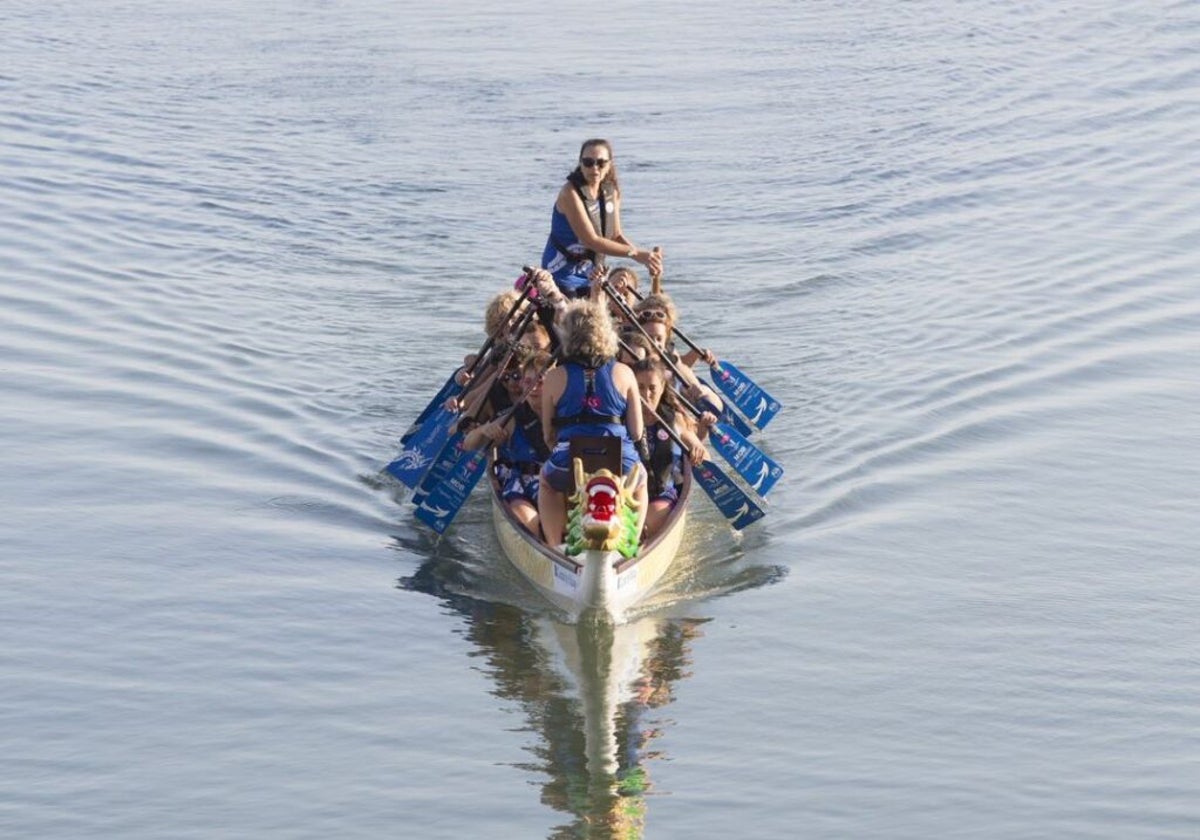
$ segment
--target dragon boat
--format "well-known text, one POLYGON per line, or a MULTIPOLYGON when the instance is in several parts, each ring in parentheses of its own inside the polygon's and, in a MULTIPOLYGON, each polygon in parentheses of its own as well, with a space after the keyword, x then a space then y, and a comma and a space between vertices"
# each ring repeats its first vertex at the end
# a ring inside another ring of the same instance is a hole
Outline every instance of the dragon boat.
MULTIPOLYGON (((671 566, 682 540, 692 488, 698 486, 737 532, 765 516, 763 500, 783 474, 783 468, 747 439, 753 428, 764 429, 782 405, 728 361, 716 361, 676 327, 671 331, 696 352, 707 357, 724 406, 706 439, 748 487, 748 491, 710 459, 692 465, 685 457, 675 484, 680 494, 670 514, 654 538, 639 546, 635 537, 637 514, 628 486, 636 486, 636 476, 622 478, 619 447, 612 449, 615 438, 571 438, 573 487, 568 495, 566 543, 551 548, 513 517, 503 499, 493 466, 495 453, 464 449, 465 432, 457 427, 460 417, 452 402, 461 402, 464 388, 453 374, 400 439, 402 450, 385 471, 413 491, 414 515, 440 535, 446 531, 485 472, 491 474, 493 521, 504 555, 571 621, 590 610, 604 613, 619 622, 652 590, 671 566), (574 461, 576 443, 586 450, 586 459, 574 461)), ((512 359, 512 348, 496 354, 496 333, 489 336, 465 372, 473 375, 482 359, 499 371, 512 359)), ((603 282, 604 291, 646 340, 656 344, 620 296, 603 282)), ((533 288, 527 283, 524 294, 513 303, 501 323, 509 324, 533 288)), ((512 331, 520 336, 536 310, 528 309, 512 331)), ((687 379, 667 354, 662 358, 677 379, 687 379)), ((684 408, 699 418, 701 408, 684 400, 684 408)), ((667 426, 664 430, 684 450, 683 441, 667 426)))
POLYGON ((659 533, 651 540, 639 545, 636 540, 636 512, 631 488, 636 484, 636 473, 623 477, 602 466, 588 470, 584 466, 585 457, 573 457, 574 492, 568 496, 566 541, 561 547, 550 547, 516 520, 500 496, 500 487, 492 471, 491 488, 494 526, 503 551, 510 561, 556 607, 573 620, 593 609, 619 622, 657 584, 676 557, 684 532, 692 483, 691 469, 685 464, 679 490, 679 498, 659 533))

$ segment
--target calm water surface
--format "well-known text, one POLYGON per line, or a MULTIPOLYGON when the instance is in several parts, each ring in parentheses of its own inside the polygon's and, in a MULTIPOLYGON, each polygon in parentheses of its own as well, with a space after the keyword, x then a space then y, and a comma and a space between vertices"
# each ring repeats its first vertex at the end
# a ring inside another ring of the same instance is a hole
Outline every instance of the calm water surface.
POLYGON ((1200 826, 1200 394, 1200 3, 914 2, 888 7, 818 2, 611 4, 602 11, 461 2, 439 10, 407 2, 17 3, 0 7, 0 434, 0 756, 0 835, 17 838, 406 837, 1195 838, 1200 826), (397 489, 379 476, 402 430, 480 334, 483 303, 541 251, 552 197, 584 136, 614 140, 634 240, 666 249, 668 282, 692 334, 749 372, 787 406, 759 441, 788 470, 766 519, 736 539, 702 497, 678 569, 647 615, 622 628, 558 625, 499 556, 484 498, 474 498, 443 541, 416 524, 397 489))

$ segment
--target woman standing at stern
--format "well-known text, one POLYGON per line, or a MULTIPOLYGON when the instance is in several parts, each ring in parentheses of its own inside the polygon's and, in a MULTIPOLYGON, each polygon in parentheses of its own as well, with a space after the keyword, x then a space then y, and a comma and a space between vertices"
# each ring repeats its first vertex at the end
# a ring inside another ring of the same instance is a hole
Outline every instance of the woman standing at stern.
POLYGON ((588 139, 581 147, 578 165, 568 176, 557 197, 552 214, 551 229, 542 258, 542 267, 550 271, 561 291, 569 297, 584 297, 589 291, 589 274, 593 268, 604 266, 606 256, 630 258, 647 267, 652 275, 662 274, 662 252, 638 248, 623 233, 620 222, 621 197, 611 144, 605 139, 588 139))

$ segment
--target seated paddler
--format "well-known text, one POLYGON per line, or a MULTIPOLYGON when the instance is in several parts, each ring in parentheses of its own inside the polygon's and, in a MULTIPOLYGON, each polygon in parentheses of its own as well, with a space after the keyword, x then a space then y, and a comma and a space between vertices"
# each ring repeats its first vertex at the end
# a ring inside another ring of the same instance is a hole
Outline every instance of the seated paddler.
POLYGON ((464 437, 464 449, 475 450, 490 444, 496 446, 493 467, 502 499, 516 520, 534 535, 540 536, 538 515, 539 475, 542 464, 549 454, 545 442, 539 413, 542 383, 545 371, 552 365, 551 355, 541 352, 529 359, 520 369, 507 372, 501 377, 516 405, 513 410, 477 427, 464 437))
MULTIPOLYGON (((572 469, 569 452, 570 442, 575 437, 612 437, 621 448, 623 473, 628 476, 640 459, 634 441, 642 440, 644 428, 637 381, 630 367, 616 360, 618 340, 610 318, 603 305, 586 300, 572 301, 561 313, 558 322, 563 358, 562 364, 547 373, 542 387, 541 416, 547 445, 551 453, 542 470, 538 502, 542 530, 548 545, 556 548, 562 543, 566 516, 566 495, 572 469)), ((644 523, 646 504, 646 489, 643 470, 639 469, 640 480, 634 493, 638 506, 638 534, 644 523)))

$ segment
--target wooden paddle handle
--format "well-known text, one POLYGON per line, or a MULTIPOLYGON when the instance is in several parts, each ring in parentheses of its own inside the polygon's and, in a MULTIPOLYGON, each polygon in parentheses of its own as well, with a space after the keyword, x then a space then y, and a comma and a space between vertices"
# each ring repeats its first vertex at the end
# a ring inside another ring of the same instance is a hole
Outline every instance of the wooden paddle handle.
MULTIPOLYGON (((661 273, 657 274, 651 275, 651 294, 662 294, 662 278, 661 273)), ((652 250, 655 254, 661 252, 661 248, 659 246, 655 246, 652 250)))

